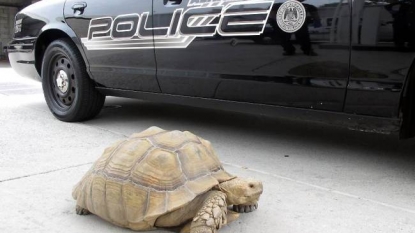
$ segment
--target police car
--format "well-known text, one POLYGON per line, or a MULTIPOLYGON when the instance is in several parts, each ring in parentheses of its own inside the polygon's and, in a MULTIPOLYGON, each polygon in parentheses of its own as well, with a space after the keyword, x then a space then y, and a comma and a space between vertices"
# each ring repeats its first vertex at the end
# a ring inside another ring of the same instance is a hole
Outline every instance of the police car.
POLYGON ((415 87, 413 62, 415 57, 415 11, 411 1, 394 2, 355 0, 301 1, 291 0, 180 0, 43 0, 24 9, 16 15, 14 38, 6 48, 13 68, 22 75, 36 79, 42 82, 46 102, 54 116, 63 121, 81 121, 91 119, 100 112, 106 96, 117 96, 163 102, 324 122, 348 127, 352 129, 387 133, 398 132, 402 138, 414 136, 415 87))

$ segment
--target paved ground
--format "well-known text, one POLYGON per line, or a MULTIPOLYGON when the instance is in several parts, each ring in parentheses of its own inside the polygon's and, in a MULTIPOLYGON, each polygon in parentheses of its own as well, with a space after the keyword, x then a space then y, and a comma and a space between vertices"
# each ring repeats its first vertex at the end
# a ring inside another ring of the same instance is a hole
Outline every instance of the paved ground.
POLYGON ((71 196, 71 189, 101 153, 105 147, 115 141, 153 125, 168 129, 190 130, 211 141, 230 172, 242 176, 251 176, 263 180, 265 190, 258 210, 225 227, 221 232, 314 232, 318 233, 325 232, 415 232, 415 140, 399 141, 393 136, 360 133, 322 125, 225 112, 168 105, 116 98, 108 98, 104 109, 96 119, 82 123, 64 123, 57 120, 50 114, 43 99, 40 84, 20 78, 3 62, 0 67, 0 232, 132 232, 114 226, 94 216, 77 216, 74 212, 75 203, 71 196))

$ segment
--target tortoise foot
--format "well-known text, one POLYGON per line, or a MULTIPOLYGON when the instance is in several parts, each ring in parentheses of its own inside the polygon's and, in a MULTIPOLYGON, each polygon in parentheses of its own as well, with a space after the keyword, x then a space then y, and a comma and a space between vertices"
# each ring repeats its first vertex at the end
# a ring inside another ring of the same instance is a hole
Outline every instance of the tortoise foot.
POLYGON ((81 207, 77 205, 76 208, 76 214, 81 215, 87 215, 91 213, 91 212, 86 209, 81 207))
POLYGON ((217 230, 210 227, 204 226, 200 226, 198 227, 194 227, 191 231, 191 233, 216 233, 217 231, 217 230))
POLYGON ((254 211, 258 208, 258 204, 255 204, 251 205, 233 205, 233 211, 240 213, 248 213, 254 211))

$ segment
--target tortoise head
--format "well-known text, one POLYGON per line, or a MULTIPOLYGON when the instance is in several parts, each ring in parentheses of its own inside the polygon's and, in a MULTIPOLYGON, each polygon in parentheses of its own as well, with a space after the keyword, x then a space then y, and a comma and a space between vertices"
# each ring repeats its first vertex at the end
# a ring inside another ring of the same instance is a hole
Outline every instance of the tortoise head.
POLYGON ((228 196, 226 200, 228 205, 233 205, 235 211, 240 212, 250 212, 254 210, 258 207, 258 202, 259 198, 263 191, 263 187, 262 182, 251 178, 234 178, 234 179, 221 183, 217 187, 228 196))

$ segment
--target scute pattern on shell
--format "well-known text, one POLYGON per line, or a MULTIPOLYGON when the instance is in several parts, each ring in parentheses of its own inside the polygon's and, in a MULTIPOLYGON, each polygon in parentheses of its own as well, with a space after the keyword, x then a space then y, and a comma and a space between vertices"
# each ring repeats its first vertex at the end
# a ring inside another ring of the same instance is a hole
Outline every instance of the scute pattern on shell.
POLYGON ((108 147, 83 178, 74 188, 73 195, 78 205, 103 218, 117 225, 130 228, 134 230, 148 230, 153 228, 155 220, 160 216, 177 209, 188 203, 198 195, 209 190, 220 182, 226 181, 235 178, 223 169, 222 165, 209 142, 189 132, 173 131, 166 131, 156 127, 152 127, 142 132, 134 135, 125 140, 117 142, 113 146, 108 147))

